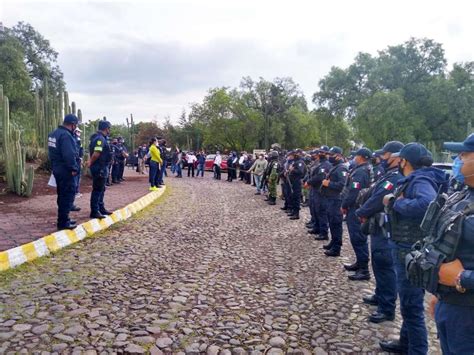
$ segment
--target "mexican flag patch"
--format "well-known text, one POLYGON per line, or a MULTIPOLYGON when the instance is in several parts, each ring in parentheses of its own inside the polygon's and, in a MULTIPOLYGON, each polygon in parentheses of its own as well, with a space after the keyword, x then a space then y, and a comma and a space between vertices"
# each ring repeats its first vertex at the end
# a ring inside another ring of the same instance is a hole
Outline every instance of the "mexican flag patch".
POLYGON ((355 189, 359 189, 361 188, 361 184, 358 182, 353 182, 352 184, 352 188, 355 189))
POLYGON ((389 191, 393 189, 394 185, 391 182, 387 181, 383 184, 383 187, 384 189, 389 191))
POLYGON ((348 175, 346 171, 343 171, 342 174, 343 177, 346 177, 348 175))

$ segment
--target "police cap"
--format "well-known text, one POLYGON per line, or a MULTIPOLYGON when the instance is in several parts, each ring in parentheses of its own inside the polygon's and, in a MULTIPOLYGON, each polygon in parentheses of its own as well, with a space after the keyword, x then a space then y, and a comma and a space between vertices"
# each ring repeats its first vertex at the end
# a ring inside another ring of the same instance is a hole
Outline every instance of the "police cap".
POLYGON ((330 148, 326 145, 324 145, 320 147, 319 150, 321 152, 325 152, 325 153, 329 152, 330 148))
POLYGON ((102 120, 100 121, 99 122, 98 129, 101 130, 103 130, 111 128, 111 123, 107 121, 103 120, 102 120))
POLYGON ((355 152, 355 156, 361 156, 366 159, 370 159, 372 155, 372 151, 369 149, 365 147, 362 147, 355 152))
POLYGON ((72 114, 65 115, 63 123, 66 124, 78 124, 78 117, 76 115, 72 114))
POLYGON ((381 157, 384 153, 383 149, 379 149, 375 151, 374 151, 372 155, 372 157, 376 158, 377 157, 381 157))
POLYGON ((432 154, 425 146, 420 143, 412 142, 404 146, 399 153, 392 154, 392 158, 393 156, 397 157, 398 156, 402 158, 407 160, 412 166, 416 168, 426 166, 431 166, 433 162, 432 154))
POLYGON ((390 141, 386 143, 382 149, 382 154, 389 152, 390 153, 397 153, 401 151, 404 146, 404 144, 398 141, 390 141))
POLYGON ((445 142, 443 145, 444 148, 450 151, 458 153, 461 152, 474 152, 474 133, 468 136, 463 142, 445 142))
POLYGON ((342 156, 343 152, 342 148, 341 148, 337 146, 334 146, 329 149, 329 153, 334 154, 341 154, 342 156))

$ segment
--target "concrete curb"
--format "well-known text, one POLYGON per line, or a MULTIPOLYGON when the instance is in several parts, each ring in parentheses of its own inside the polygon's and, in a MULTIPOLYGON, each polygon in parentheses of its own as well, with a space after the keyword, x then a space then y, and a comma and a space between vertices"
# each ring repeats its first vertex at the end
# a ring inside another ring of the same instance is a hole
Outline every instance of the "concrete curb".
POLYGON ((121 209, 115 211, 112 215, 108 216, 104 219, 93 219, 79 225, 73 230, 62 230, 43 237, 35 241, 1 252, 0 253, 0 272, 14 268, 22 264, 50 254, 56 251, 89 237, 98 232, 106 229, 115 223, 126 220, 158 199, 165 191, 166 187, 164 185, 160 190, 151 192, 121 209))

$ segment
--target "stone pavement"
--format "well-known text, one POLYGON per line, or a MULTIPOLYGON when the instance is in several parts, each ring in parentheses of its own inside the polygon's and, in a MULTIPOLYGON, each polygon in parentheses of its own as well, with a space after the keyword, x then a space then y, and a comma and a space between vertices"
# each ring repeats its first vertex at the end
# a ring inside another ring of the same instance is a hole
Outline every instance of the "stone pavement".
MULTIPOLYGON (((0 251, 7 250, 30 242, 56 231, 57 206, 56 201, 57 196, 54 188, 49 187, 49 194, 20 200, 20 202, 13 205, 9 204, 0 205, 0 251)), ((115 210, 123 207, 148 193, 148 178, 144 175, 139 175, 133 170, 126 168, 125 173, 125 177, 126 181, 118 185, 114 185, 107 189, 105 198, 106 206, 109 210, 115 210)), ((82 197, 76 199, 76 203, 82 210, 78 212, 73 212, 70 214, 71 218, 77 220, 78 224, 89 220, 90 206, 91 179, 86 177, 82 179, 81 186, 82 197)))
MULTIPOLYGON (((40 263, 31 264, 0 279, 0 353, 79 354, 149 353, 154 354, 281 354, 286 353, 313 354, 370 354, 379 353, 378 341, 387 337, 396 339, 401 319, 381 324, 369 324, 366 319, 374 309, 361 303, 361 296, 370 292, 374 285, 370 282, 349 282, 341 264, 353 259, 346 239, 342 257, 329 259, 323 255, 320 242, 313 241, 305 231, 304 220, 291 221, 275 206, 267 206, 249 186, 236 182, 214 181, 208 178, 167 179, 167 185, 172 187, 166 197, 123 225, 65 249, 40 263)), ((439 354, 433 322, 429 320, 431 354, 439 354)))

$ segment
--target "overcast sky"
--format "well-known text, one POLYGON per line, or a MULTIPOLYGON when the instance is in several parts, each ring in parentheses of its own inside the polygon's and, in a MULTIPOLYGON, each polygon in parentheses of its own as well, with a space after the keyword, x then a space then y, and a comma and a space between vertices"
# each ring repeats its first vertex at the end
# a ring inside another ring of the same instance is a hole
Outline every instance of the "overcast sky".
POLYGON ((200 102, 209 88, 219 86, 237 86, 243 76, 260 77, 270 80, 276 77, 290 76, 300 85, 308 100, 317 89, 318 81, 334 66, 348 66, 359 51, 375 54, 389 45, 402 43, 412 37, 427 37, 442 43, 449 63, 474 60, 474 23, 473 19, 474 1, 402 0, 395 1, 341 0, 322 1, 312 0, 303 1, 229 0, 166 0, 120 2, 116 1, 42 1, 0 0, 0 19, 8 28, 21 20, 30 23, 47 38, 59 53, 59 63, 64 73, 70 97, 82 108, 85 120, 106 116, 114 123, 124 122, 125 117, 132 112, 137 120, 156 120, 161 123, 167 114, 175 121, 183 108, 188 109, 190 102, 200 102))

